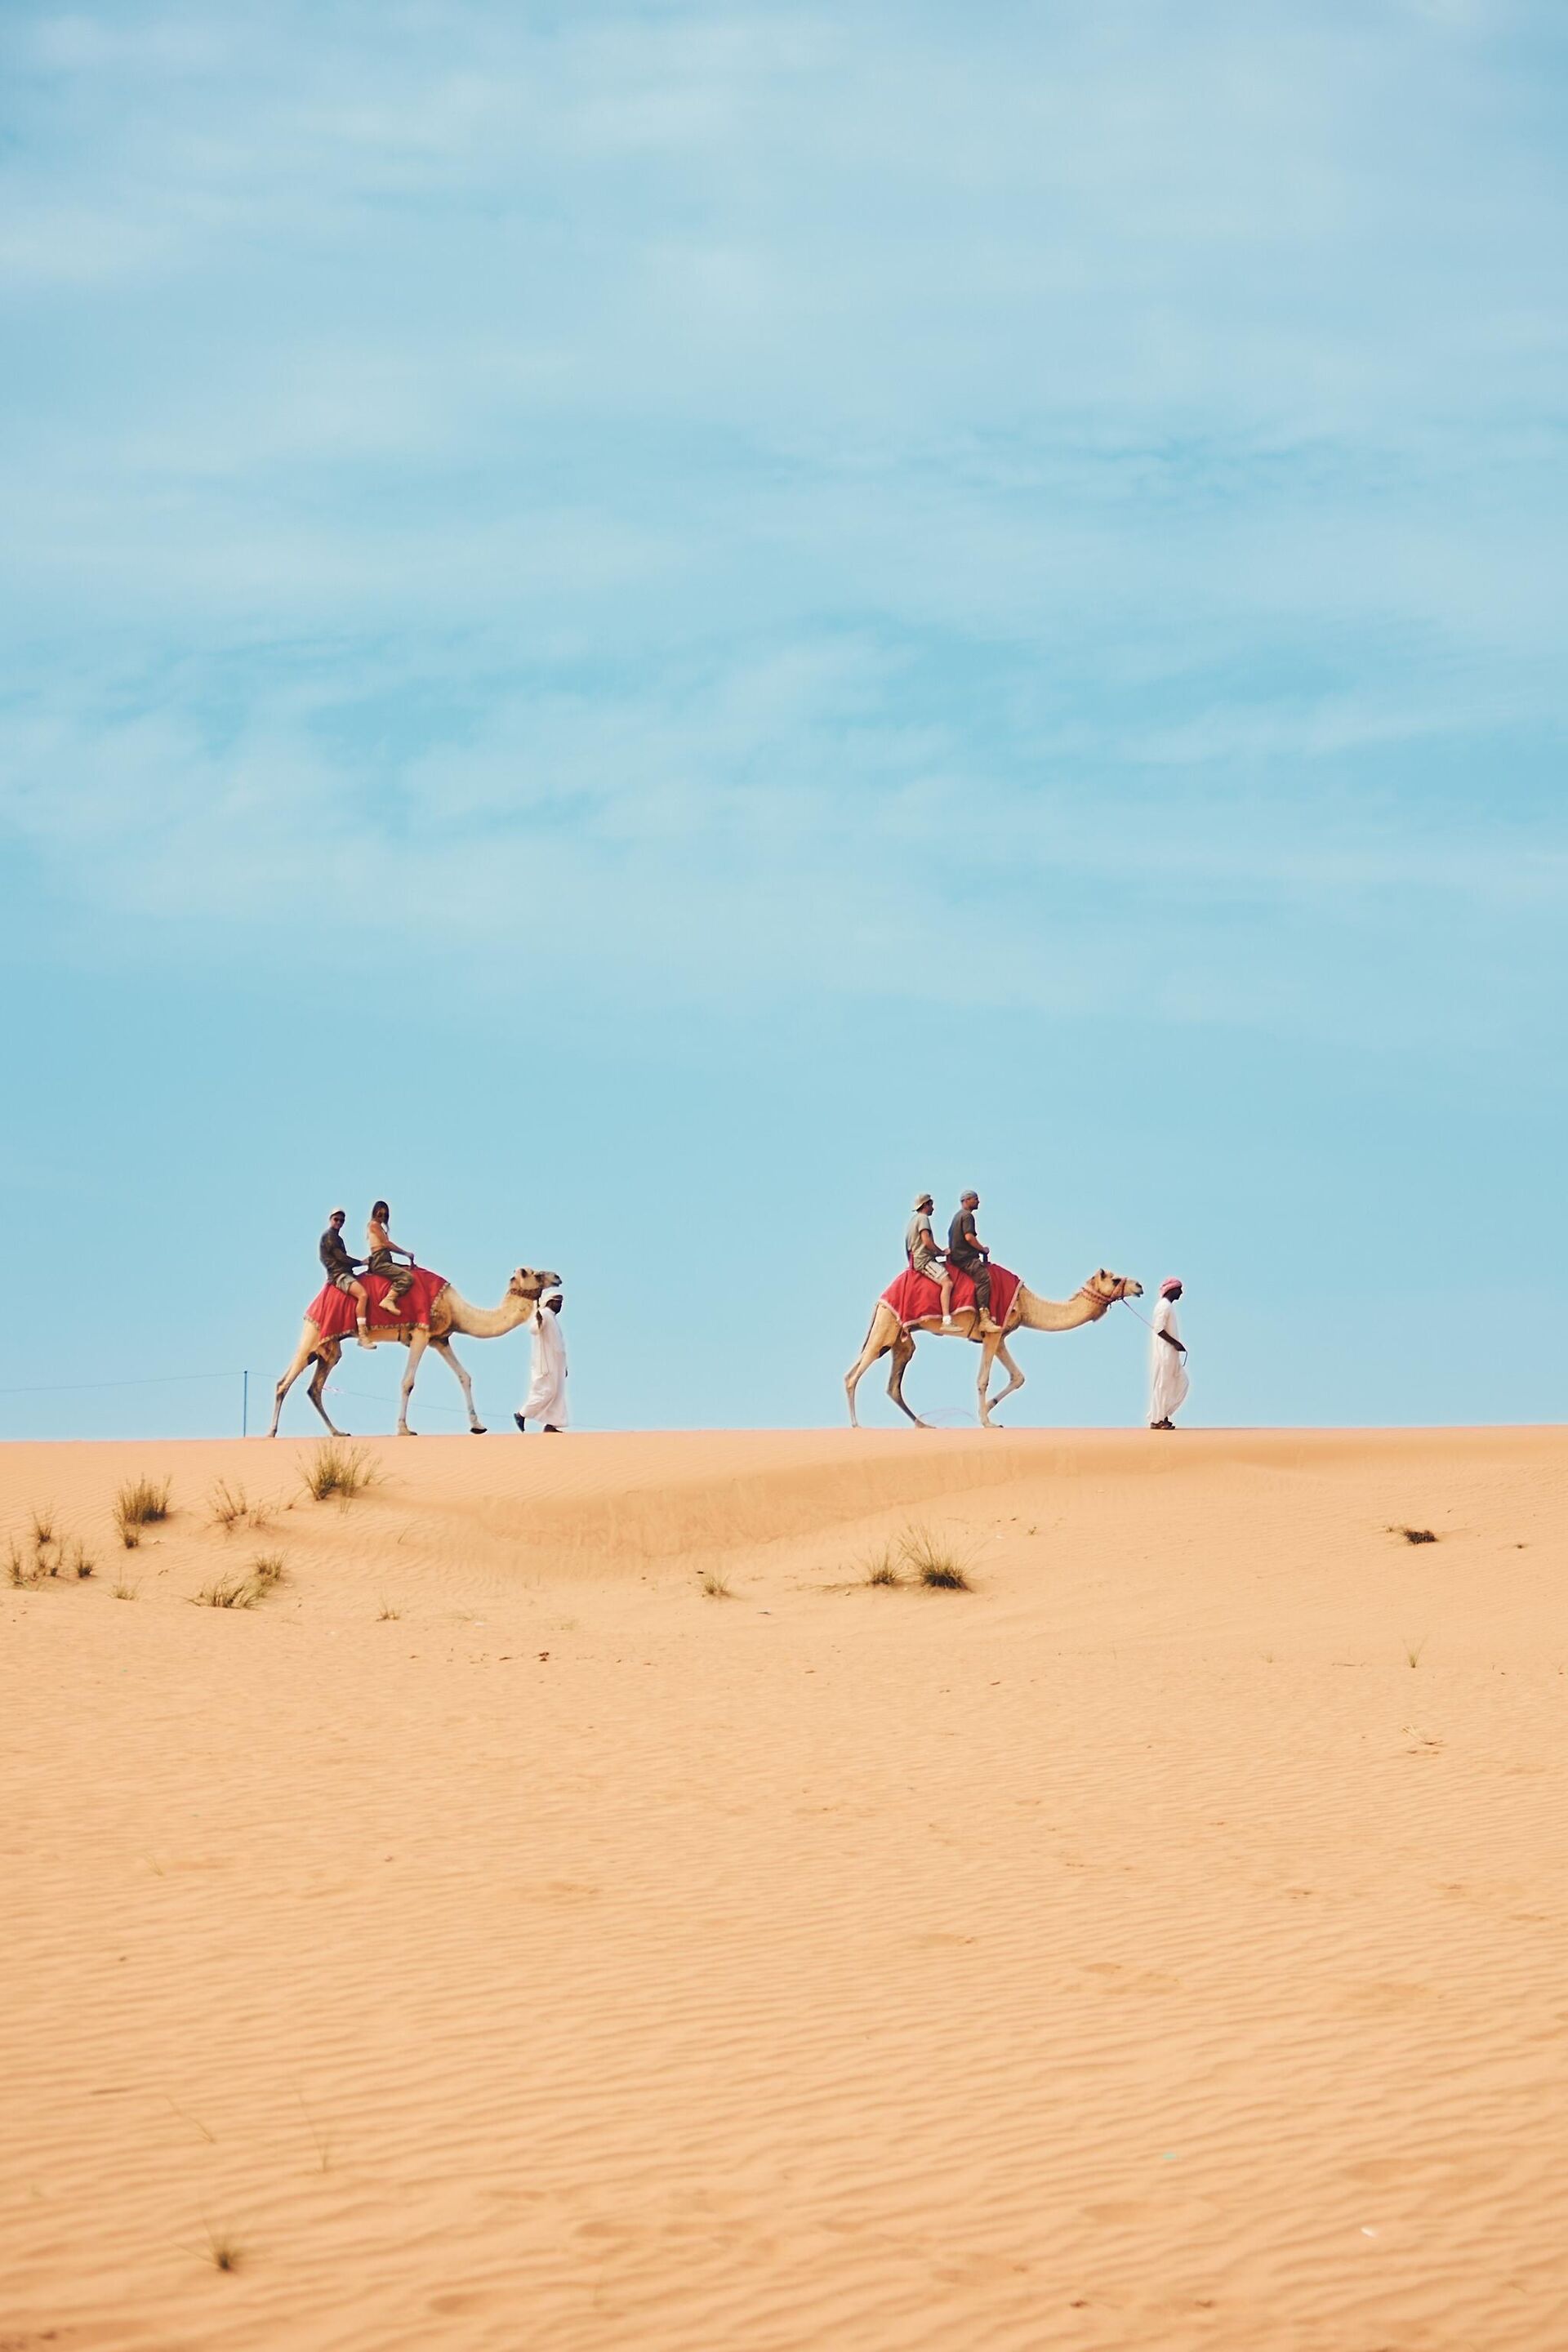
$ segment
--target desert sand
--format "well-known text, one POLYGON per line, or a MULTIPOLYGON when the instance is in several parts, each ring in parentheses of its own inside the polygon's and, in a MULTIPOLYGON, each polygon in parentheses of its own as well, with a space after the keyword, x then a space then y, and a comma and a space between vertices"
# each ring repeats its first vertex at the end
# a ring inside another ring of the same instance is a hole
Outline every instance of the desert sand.
POLYGON ((0 1587, 5 1921, 0 1992, 0 2344, 8 2352, 426 2352, 435 2346, 522 2352, 1034 2352, 1043 2347, 1302 2352, 1559 2352, 1568 2342, 1568 1953, 1563 1767, 1568 1745, 1568 1434, 1545 1433, 742 1433, 373 1441, 381 1484, 344 1504, 303 1496, 314 1441, 0 1447, 0 1525, 29 1577, 35 1508, 87 1548, 94 1573, 0 1587), (863 1580, 910 1530, 967 1565, 969 1591, 863 1580), (172 1481, 173 1515, 126 1553, 110 1517, 116 1488, 141 1475, 172 1481), (286 1576, 250 1611, 189 1605, 203 1585, 277 1556, 286 1576), (224 1479, 263 1507, 264 1526, 216 1527, 208 1498, 224 1479))

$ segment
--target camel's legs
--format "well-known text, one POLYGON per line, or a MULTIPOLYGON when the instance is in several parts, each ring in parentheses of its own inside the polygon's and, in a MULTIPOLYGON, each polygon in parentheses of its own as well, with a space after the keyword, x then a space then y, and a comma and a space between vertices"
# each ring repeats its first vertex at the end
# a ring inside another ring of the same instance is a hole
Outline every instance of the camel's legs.
POLYGON ((893 1343, 888 1391, 889 1397, 914 1424, 921 1427, 929 1426, 908 1405, 902 1394, 903 1377, 915 1354, 915 1340, 912 1333, 905 1328, 893 1343))
POLYGON ((485 1426, 477 1415, 469 1375, 456 1356, 448 1339, 442 1338, 432 1338, 431 1344, 451 1368, 463 1391, 472 1433, 486 1433, 485 1426))
POLYGON ((408 1340, 408 1356, 402 1385, 397 1434, 413 1434, 408 1425, 407 1413, 418 1366, 429 1339, 427 1330, 416 1328, 408 1340))
POLYGON ((874 1317, 860 1354, 845 1376, 845 1385, 851 1428, 859 1428, 856 1406, 856 1391, 864 1374, 893 1343, 893 1335, 897 1328, 895 1318, 880 1307, 874 1317))
POLYGON ((987 1393, 993 1366, 1004 1344, 1002 1334, 998 1332, 984 1338, 981 1342, 982 1357, 977 1386, 980 1422, 983 1427, 989 1428, 994 1426, 991 1420, 991 1410, 987 1393))
POLYGON ((308 1391, 311 1401, 333 1434, 342 1434, 334 1428, 321 1401, 321 1391, 330 1365, 318 1358, 316 1346, 303 1343, 294 1360, 276 1385, 273 1417, 267 1435, 274 1438, 278 1433, 283 1402, 292 1386, 311 1362, 316 1359, 317 1368, 308 1391))
POLYGON ((860 1380, 872 1364, 886 1351, 885 1346, 873 1346, 869 1339, 859 1357, 845 1376, 845 1386, 851 1428, 859 1428, 856 1404, 856 1394, 860 1380))
POLYGON ((274 1438, 278 1433, 282 1405, 292 1386, 311 1360, 313 1350, 308 1344, 302 1344, 290 1364, 276 1384, 273 1414, 268 1435, 274 1438))
POLYGON ((345 1434, 333 1423, 324 1404, 323 1393, 328 1378, 341 1360, 341 1349, 335 1340, 323 1340, 319 1346, 317 1368, 308 1391, 310 1400, 333 1437, 345 1434))
POLYGON ((996 1359, 1009 1373, 1008 1385, 989 1399, 989 1405, 994 1409, 1025 1384, 1025 1375, 1011 1355, 1005 1339, 998 1341, 995 1353, 996 1359))

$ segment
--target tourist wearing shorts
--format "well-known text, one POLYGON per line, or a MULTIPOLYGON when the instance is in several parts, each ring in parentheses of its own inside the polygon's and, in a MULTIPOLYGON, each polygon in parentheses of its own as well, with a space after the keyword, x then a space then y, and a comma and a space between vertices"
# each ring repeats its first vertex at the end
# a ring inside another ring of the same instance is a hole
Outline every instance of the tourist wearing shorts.
POLYGON ((929 1192, 918 1196, 906 1231, 905 1243, 907 1257, 913 1271, 941 1286, 942 1328, 952 1328, 952 1278, 948 1266, 935 1246, 931 1218, 934 1202, 929 1192))
POLYGON ((346 1212, 341 1207, 333 1210, 319 1244, 319 1255, 331 1286, 355 1301, 359 1345, 371 1346, 365 1321, 368 1295, 356 1276, 363 1262, 351 1257, 342 1238, 346 1212))

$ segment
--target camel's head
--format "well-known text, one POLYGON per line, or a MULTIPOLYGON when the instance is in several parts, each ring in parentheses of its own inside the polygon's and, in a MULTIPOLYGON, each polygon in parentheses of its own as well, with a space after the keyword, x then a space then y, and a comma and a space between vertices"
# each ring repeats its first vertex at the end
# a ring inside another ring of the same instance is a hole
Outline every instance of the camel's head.
POLYGON ((1142 1296, 1142 1286, 1133 1278, 1121 1276, 1101 1266, 1082 1286, 1086 1293, 1103 1301, 1108 1306, 1123 1299, 1131 1299, 1142 1296))
POLYGON ((553 1272, 521 1267, 515 1270, 508 1286, 509 1295, 518 1298, 531 1307, 534 1306, 545 1291, 561 1286, 561 1276, 553 1272))

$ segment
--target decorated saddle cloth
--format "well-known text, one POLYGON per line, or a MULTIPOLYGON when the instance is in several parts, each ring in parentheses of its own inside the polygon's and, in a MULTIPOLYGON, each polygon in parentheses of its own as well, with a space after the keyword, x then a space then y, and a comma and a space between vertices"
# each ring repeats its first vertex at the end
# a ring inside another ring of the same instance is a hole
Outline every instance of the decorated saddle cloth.
MULTIPOLYGON (((940 1325, 942 1305, 939 1283, 908 1267, 880 1296, 906 1325, 934 1318, 940 1325)), ((1022 1278, 992 1262, 991 1268, 991 1311, 994 1320, 1005 1327, 1022 1278)), ((974 1305, 974 1290, 972 1276, 954 1269, 952 1275, 952 1313, 974 1305)))
MULTIPOLYGON (((447 1286, 447 1278, 423 1268, 415 1267, 412 1284, 396 1310, 388 1315, 383 1304, 389 1278, 376 1274, 362 1274, 359 1277, 368 1295, 367 1324, 372 1336, 379 1331, 388 1334, 411 1326, 427 1329, 434 1300, 447 1286)), ((316 1324, 322 1338, 353 1337, 356 1329, 357 1305, 353 1297, 329 1282, 306 1309, 306 1318, 316 1324)))

